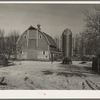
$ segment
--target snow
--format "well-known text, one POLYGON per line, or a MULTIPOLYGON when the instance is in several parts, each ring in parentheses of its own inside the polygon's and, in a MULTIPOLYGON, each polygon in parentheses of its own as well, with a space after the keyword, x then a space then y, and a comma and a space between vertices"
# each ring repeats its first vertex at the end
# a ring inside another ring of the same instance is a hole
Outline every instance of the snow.
POLYGON ((14 64, 10 65, 7 67, 1 67, 0 70, 0 76, 1 78, 4 77, 4 80, 2 84, 0 82, 0 89, 7 90, 99 90, 100 88, 100 76, 92 71, 91 69, 92 65, 92 62, 87 62, 83 64, 82 65, 80 61, 73 61, 72 64, 67 65, 60 62, 53 62, 53 64, 50 63, 52 62, 34 61, 15 61, 14 64))

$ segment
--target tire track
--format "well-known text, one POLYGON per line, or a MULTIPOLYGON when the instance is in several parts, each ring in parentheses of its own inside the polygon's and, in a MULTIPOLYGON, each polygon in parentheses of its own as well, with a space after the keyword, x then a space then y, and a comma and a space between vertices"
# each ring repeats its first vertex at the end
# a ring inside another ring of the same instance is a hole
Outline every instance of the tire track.
POLYGON ((89 87, 93 90, 100 90, 100 87, 88 79, 85 79, 85 81, 89 87))
POLYGON ((93 90, 96 90, 94 88, 88 80, 85 80, 85 81, 89 87, 93 90))
POLYGON ((34 90, 35 90, 34 86, 32 85, 28 77, 27 76, 24 78, 25 84, 29 89, 34 90))
POLYGON ((26 86, 33 90, 38 89, 42 89, 42 88, 39 84, 35 84, 30 78, 26 76, 24 79, 25 83, 26 86))

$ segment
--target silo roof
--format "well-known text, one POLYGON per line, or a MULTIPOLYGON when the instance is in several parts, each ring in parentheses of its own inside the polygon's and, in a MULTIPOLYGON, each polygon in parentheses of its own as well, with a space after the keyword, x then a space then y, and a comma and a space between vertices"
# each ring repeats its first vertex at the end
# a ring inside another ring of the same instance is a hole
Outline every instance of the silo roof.
POLYGON ((62 34, 65 35, 72 35, 72 33, 70 29, 66 28, 63 32, 62 34))

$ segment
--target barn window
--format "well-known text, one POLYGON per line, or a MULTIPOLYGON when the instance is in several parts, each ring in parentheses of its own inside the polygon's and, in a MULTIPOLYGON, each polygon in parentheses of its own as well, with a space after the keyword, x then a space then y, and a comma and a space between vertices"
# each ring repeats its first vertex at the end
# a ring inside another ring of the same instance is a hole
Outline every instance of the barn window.
POLYGON ((26 35, 24 37, 26 40, 26 35))
POLYGON ((21 51, 21 54, 23 54, 23 51, 21 51))
POLYGON ((39 39, 42 39, 42 37, 43 36, 39 35, 39 39))
POLYGON ((43 55, 45 55, 45 51, 43 51, 43 55))

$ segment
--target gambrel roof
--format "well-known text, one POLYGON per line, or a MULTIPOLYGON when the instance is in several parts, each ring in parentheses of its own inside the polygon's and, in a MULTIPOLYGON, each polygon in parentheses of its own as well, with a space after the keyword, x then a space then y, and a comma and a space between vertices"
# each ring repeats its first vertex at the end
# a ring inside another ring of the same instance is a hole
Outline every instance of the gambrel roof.
MULTIPOLYGON (((29 30, 38 30, 45 38, 49 46, 54 47, 56 48, 56 44, 52 37, 45 33, 32 26, 31 26, 25 31, 29 30)), ((16 44, 18 44, 18 43, 20 39, 24 34, 25 32, 19 37, 19 38, 16 44)))

